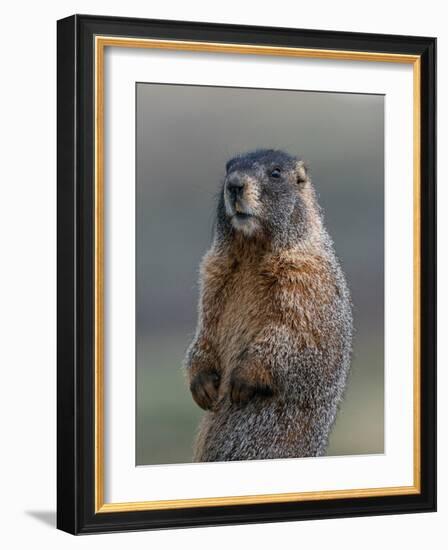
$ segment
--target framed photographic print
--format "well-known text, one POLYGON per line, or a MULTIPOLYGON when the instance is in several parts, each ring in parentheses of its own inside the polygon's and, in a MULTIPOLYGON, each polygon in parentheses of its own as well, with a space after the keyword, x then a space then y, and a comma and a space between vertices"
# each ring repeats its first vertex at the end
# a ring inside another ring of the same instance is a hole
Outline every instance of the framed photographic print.
POLYGON ((58 528, 74 534, 145 529, 434 511, 436 499, 435 340, 436 336, 435 159, 435 38, 431 38, 75 15, 58 22, 58 528))

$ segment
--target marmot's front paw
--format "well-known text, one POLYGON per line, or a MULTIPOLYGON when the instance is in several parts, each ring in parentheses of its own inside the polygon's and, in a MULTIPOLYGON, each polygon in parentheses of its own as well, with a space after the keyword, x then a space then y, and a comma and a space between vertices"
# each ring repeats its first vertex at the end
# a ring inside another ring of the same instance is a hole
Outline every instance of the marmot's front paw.
POLYGON ((250 378, 240 371, 236 370, 232 374, 230 381, 230 390, 229 392, 230 400, 233 404, 240 405, 245 405, 256 396, 269 397, 273 395, 273 391, 270 385, 269 385, 264 382, 259 381, 250 378))
POLYGON ((206 371, 199 371, 190 383, 190 390, 194 399, 198 406, 205 410, 212 409, 218 397, 218 391, 220 383, 220 376, 215 370, 208 370, 206 371))

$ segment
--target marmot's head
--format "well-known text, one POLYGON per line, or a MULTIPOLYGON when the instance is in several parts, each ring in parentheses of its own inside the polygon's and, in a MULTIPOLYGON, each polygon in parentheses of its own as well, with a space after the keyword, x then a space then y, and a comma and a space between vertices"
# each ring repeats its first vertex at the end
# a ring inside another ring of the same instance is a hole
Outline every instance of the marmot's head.
POLYGON ((238 234, 253 239, 260 238, 281 241, 296 241, 307 237, 321 228, 319 208, 303 161, 280 150, 258 150, 232 158, 226 165, 226 172, 218 209, 218 226, 228 234, 238 234))

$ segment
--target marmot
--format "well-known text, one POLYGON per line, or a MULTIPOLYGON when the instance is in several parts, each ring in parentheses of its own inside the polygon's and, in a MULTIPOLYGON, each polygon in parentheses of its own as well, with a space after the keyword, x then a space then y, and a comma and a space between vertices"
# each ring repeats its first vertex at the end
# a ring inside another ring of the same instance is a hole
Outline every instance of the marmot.
POLYGON ((302 160, 278 150, 256 150, 228 161, 219 199, 213 244, 202 260, 200 271, 200 299, 196 334, 186 354, 185 366, 193 398, 206 412, 201 422, 194 449, 194 462, 320 456, 325 454, 329 436, 345 387, 350 364, 352 333, 351 301, 345 278, 333 249, 333 244, 324 226, 321 211, 306 167, 302 160))

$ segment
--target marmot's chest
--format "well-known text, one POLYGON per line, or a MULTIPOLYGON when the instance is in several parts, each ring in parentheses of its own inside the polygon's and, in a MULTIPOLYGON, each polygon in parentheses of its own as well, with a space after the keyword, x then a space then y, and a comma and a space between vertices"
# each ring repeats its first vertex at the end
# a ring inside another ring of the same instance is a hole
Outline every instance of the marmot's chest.
POLYGON ((263 329, 269 319, 270 304, 269 297, 269 288, 264 277, 260 273, 260 266, 241 266, 230 278, 223 290, 224 297, 218 321, 218 344, 221 361, 224 368, 231 367, 238 356, 253 340, 256 335, 263 329))

